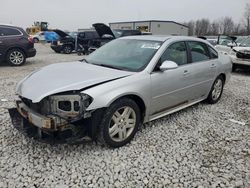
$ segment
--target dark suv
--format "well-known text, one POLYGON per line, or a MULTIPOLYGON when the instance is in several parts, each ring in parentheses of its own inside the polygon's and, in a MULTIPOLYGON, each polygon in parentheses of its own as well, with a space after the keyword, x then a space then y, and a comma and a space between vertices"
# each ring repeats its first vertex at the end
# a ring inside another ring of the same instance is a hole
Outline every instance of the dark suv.
POLYGON ((34 48, 34 44, 32 38, 29 37, 29 36, 22 28, 8 25, 0 25, 0 61, 6 61, 11 65, 15 66, 19 66, 25 63, 26 59, 26 58, 33 57, 36 55, 36 49, 34 48))
POLYGON ((93 30, 79 32, 76 36, 72 36, 60 30, 56 29, 57 30, 52 30, 59 35, 59 40, 51 43, 51 47, 55 52, 59 53, 61 52, 66 54, 70 54, 73 50, 77 49, 77 51, 82 51, 83 53, 88 51, 88 43, 94 39, 100 38, 99 37, 96 31, 91 31, 93 30))

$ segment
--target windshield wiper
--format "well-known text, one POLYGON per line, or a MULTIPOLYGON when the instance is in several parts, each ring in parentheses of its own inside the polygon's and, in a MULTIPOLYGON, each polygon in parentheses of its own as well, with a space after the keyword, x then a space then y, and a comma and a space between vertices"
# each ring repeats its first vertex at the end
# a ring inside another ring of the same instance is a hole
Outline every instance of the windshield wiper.
POLYGON ((93 65, 98 65, 99 66, 111 68, 121 70, 125 70, 123 68, 111 65, 103 64, 95 64, 93 65))

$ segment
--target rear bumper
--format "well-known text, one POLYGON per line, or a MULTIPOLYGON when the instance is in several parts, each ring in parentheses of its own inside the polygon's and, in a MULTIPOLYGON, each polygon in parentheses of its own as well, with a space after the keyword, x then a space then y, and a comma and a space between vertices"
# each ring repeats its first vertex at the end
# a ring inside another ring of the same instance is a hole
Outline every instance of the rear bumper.
POLYGON ((34 57, 36 54, 36 49, 34 48, 32 48, 28 50, 27 53, 27 57, 29 58, 30 57, 34 57))

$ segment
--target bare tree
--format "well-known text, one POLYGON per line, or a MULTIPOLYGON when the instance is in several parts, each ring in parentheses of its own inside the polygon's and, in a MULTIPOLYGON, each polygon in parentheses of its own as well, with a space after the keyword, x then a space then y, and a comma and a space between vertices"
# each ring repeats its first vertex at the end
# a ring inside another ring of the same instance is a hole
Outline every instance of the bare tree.
POLYGON ((189 29, 188 34, 189 36, 193 36, 195 33, 195 22, 194 21, 190 21, 188 22, 182 23, 187 26, 188 26, 189 29))
POLYGON ((209 33, 210 25, 210 21, 208 19, 202 18, 204 19, 198 20, 195 22, 195 33, 197 36, 201 36, 206 35, 209 33))
POLYGON ((211 24, 210 29, 210 34, 212 35, 216 35, 220 34, 219 30, 220 24, 218 20, 217 21, 213 21, 211 24))
POLYGON ((239 23, 237 24, 235 24, 233 29, 233 33, 232 34, 236 35, 240 35, 244 33, 241 33, 242 29, 242 25, 239 23))
POLYGON ((229 35, 233 33, 234 25, 234 23, 231 17, 224 17, 223 20, 222 24, 223 22, 223 34, 225 34, 229 35))
POLYGON ((244 12, 245 23, 247 34, 248 35, 250 35, 250 5, 248 2, 245 7, 245 14, 244 12))

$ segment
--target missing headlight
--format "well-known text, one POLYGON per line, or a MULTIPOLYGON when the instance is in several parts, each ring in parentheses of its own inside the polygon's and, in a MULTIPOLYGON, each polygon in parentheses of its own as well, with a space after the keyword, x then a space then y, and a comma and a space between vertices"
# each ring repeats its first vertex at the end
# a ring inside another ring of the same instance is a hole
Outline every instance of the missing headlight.
POLYGON ((78 94, 80 95, 74 94, 70 95, 66 94, 68 95, 54 95, 49 97, 50 110, 51 114, 56 115, 62 118, 66 118, 68 119, 85 117, 85 111, 92 101, 92 98, 87 95, 83 94, 78 94))
POLYGON ((71 111, 72 107, 71 106, 71 101, 58 101, 58 107, 60 110, 67 111, 71 111))
POLYGON ((74 101, 74 111, 79 111, 80 110, 80 106, 78 101, 74 101))

